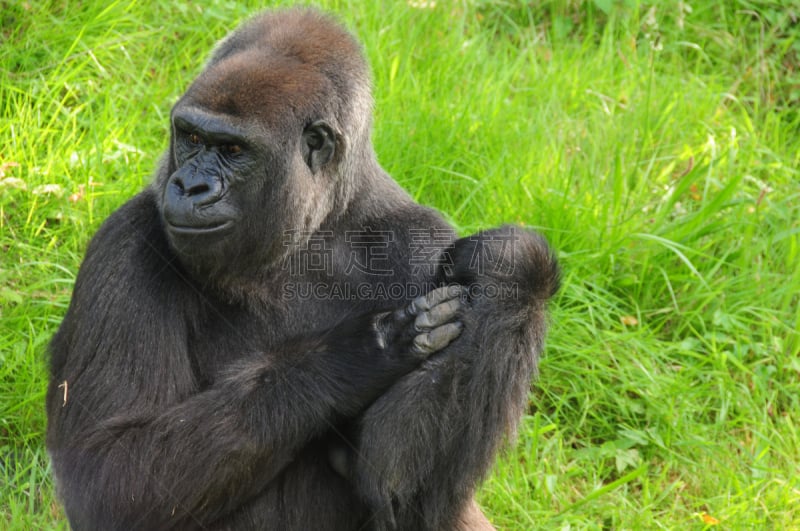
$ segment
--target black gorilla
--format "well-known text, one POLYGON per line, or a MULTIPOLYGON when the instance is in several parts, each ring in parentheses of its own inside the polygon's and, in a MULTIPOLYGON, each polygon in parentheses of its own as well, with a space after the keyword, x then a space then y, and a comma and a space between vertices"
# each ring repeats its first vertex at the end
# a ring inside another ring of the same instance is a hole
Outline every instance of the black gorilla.
POLYGON ((371 101, 368 70, 356 41, 340 26, 311 9, 262 13, 219 43, 205 69, 172 110, 170 147, 151 185, 110 216, 91 242, 76 282, 70 308, 51 345, 47 440, 59 493, 73 528, 82 529, 475 529, 491 527, 472 501, 473 491, 523 411, 545 332, 545 303, 557 288, 557 264, 542 237, 509 226, 458 240, 439 214, 415 203, 378 165, 370 140, 371 101))

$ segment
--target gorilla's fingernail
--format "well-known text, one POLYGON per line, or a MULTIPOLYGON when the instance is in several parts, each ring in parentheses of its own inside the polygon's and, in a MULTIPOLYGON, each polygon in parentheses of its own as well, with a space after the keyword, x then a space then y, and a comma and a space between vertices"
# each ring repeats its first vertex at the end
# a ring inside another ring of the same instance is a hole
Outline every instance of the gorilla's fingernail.
POLYGON ((457 284, 452 284, 447 287, 447 292, 450 297, 454 297, 460 295, 463 287, 457 284))
POLYGON ((428 329, 435 325, 434 324, 431 319, 431 314, 428 312, 424 312, 419 315, 415 320, 414 326, 417 331, 421 331, 423 329, 428 329))

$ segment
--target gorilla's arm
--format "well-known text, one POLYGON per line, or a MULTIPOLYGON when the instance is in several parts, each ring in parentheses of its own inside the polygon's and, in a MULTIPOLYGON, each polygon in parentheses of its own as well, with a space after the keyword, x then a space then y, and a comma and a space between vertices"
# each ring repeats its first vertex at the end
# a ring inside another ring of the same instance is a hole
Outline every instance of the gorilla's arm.
POLYGON ((70 309, 51 347, 53 376, 48 394, 48 443, 59 481, 58 488, 71 522, 76 529, 155 529, 203 526, 236 508, 267 485, 311 439, 327 431, 340 419, 355 416, 390 385, 459 334, 460 324, 452 321, 459 306, 458 290, 438 290, 393 313, 368 316, 347 323, 321 336, 307 338, 267 353, 253 355, 233 365, 209 387, 200 393, 194 379, 187 337, 196 317, 199 296, 169 263, 170 253, 147 200, 141 195, 111 217, 93 240, 77 280, 70 309))
POLYGON ((344 466, 360 493, 376 513, 373 521, 376 529, 458 529, 460 524, 456 520, 470 499, 475 486, 487 472, 505 435, 512 433, 525 408, 531 379, 535 372, 546 329, 545 304, 558 288, 558 269, 555 259, 543 238, 533 233, 512 227, 504 227, 459 240, 448 250, 452 262, 445 261, 444 281, 460 283, 470 291, 471 305, 463 311, 464 333, 443 352, 429 359, 418 369, 404 377, 365 412, 361 420, 356 452, 344 466))

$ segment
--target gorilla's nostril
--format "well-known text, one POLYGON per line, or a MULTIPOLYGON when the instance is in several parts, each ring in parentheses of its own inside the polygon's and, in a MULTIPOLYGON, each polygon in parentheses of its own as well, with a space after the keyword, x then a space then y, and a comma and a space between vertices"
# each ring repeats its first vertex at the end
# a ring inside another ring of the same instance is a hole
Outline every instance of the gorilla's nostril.
POLYGON ((181 188, 184 192, 188 196, 195 196, 204 194, 210 191, 210 187, 205 183, 199 183, 185 190, 183 190, 183 186, 181 184, 181 188))

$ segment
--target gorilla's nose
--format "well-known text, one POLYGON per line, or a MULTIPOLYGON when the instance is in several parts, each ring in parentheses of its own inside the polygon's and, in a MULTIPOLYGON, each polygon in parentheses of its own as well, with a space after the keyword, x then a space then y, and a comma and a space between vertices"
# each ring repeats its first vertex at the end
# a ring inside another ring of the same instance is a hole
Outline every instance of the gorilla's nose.
POLYGON ((197 172, 190 173, 179 170, 170 179, 169 186, 169 193, 171 200, 179 201, 188 199, 195 206, 201 206, 213 203, 221 197, 222 188, 220 179, 215 176, 197 172))

